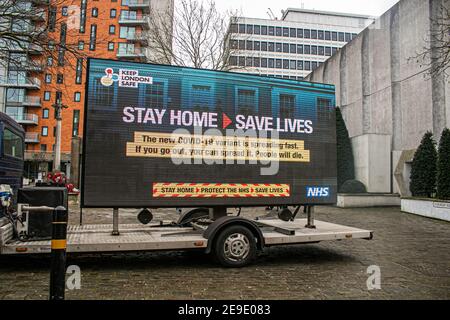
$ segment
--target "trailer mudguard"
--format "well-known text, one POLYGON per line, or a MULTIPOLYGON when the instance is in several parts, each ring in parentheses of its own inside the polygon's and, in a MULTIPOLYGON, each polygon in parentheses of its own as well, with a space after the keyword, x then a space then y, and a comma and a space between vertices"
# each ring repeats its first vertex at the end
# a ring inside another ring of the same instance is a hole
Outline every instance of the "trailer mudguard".
POLYGON ((206 249, 206 253, 211 253, 213 243, 216 236, 226 227, 233 225, 239 225, 247 227, 254 235, 257 240, 257 246, 260 251, 264 248, 265 244, 263 235, 260 229, 255 222, 248 219, 242 217, 230 216, 224 216, 226 217, 221 217, 216 220, 204 231, 203 236, 204 238, 208 239, 208 244, 206 249))

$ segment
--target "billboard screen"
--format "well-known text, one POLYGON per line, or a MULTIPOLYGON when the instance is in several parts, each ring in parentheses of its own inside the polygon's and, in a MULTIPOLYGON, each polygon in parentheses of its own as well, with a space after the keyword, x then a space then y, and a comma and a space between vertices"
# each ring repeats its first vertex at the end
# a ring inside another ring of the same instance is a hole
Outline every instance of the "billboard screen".
POLYGON ((237 73, 98 59, 89 59, 84 122, 84 140, 82 174, 82 207, 186 207, 209 206, 249 206, 336 203, 336 147, 334 86, 307 82, 237 73))

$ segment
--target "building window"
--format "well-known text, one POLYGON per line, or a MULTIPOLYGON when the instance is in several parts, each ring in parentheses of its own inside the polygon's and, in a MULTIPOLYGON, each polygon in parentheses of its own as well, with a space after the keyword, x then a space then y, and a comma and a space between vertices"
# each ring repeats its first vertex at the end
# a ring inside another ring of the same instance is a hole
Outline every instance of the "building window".
POLYGON ((114 51, 114 42, 108 42, 108 51, 114 51))
POLYGON ((72 136, 75 137, 79 135, 79 130, 80 114, 80 110, 74 110, 73 113, 73 125, 72 123, 73 128, 72 132, 72 136))
MULTIPOLYGON (((62 103, 62 93, 61 91, 57 91, 56 94, 55 99, 55 103, 62 103)), ((55 112, 55 116, 56 118, 56 114, 55 112)))
POLYGON ((280 43, 276 43, 276 52, 282 52, 282 44, 280 43))
POLYGON ((261 58, 261 67, 266 68, 268 67, 268 59, 266 58, 261 58))
POLYGON ((254 41, 254 51, 260 51, 261 49, 261 43, 258 41, 254 41))
POLYGON ((252 67, 253 65, 252 66, 253 62, 253 59, 251 57, 247 57, 246 60, 246 67, 252 67))
POLYGON ((53 64, 53 58, 52 57, 48 57, 47 60, 47 66, 52 66, 53 64))
POLYGON ((84 45, 85 45, 84 41, 78 41, 78 49, 80 50, 84 50, 84 45))
POLYGON ((253 28, 254 34, 259 35, 261 32, 261 27, 258 25, 254 25, 254 30, 253 28))
POLYGON ((47 145, 45 144, 41 144, 40 147, 40 151, 42 152, 46 152, 47 150, 47 145))
POLYGON ((87 0, 81 0, 80 18, 80 27, 79 31, 80 33, 84 33, 85 32, 86 24, 86 18, 87 4, 87 0))
POLYGON ((331 47, 325 47, 325 55, 327 56, 331 56, 332 55, 331 51, 331 47))
POLYGON ((311 30, 311 39, 317 39, 317 30, 311 30))
POLYGON ((44 136, 48 136, 48 128, 47 126, 43 126, 41 129, 41 135, 44 136))
POLYGON ((267 42, 261 42, 261 51, 267 51, 268 49, 267 42))
POLYGON ((297 35, 296 32, 296 28, 290 28, 289 35, 290 33, 290 37, 294 37, 294 39, 297 35))
POLYGON ((261 26, 261 35, 267 35, 268 31, 268 30, 267 26, 261 26))
POLYGON ((276 62, 275 68, 276 67, 277 69, 281 69, 282 67, 282 59, 276 59, 275 63, 276 62))
POLYGON ((247 25, 246 29, 246 33, 249 34, 253 34, 253 25, 247 25))
POLYGON ((324 40, 324 31, 319 30, 317 36, 318 39, 320 40, 324 40))
POLYGON ((237 66, 237 57, 235 56, 230 56, 229 60, 229 64, 232 66, 237 66))
POLYGON ((117 14, 117 13, 116 9, 111 9, 110 12, 110 16, 111 18, 115 18, 117 14))
POLYGON ((238 30, 240 34, 244 34, 246 31, 245 24, 239 24, 239 30, 238 30))
POLYGON ((52 81, 52 75, 50 74, 46 74, 45 77, 45 83, 51 83, 52 81))
POLYGON ((283 30, 283 37, 289 37, 289 28, 284 27, 283 30))
POLYGON ((51 92, 49 91, 45 91, 44 94, 44 101, 50 101, 51 97, 51 92))
POLYGON ((80 102, 81 100, 81 92, 75 92, 74 95, 74 102, 80 102))
POLYGON ((297 60, 297 70, 303 70, 303 61, 299 60, 298 62, 297 60))
POLYGON ((60 40, 60 45, 58 53, 58 66, 64 66, 65 54, 66 38, 67 30, 67 26, 65 23, 61 23, 60 40))
POLYGON ((309 29, 304 29, 303 35, 304 33, 304 38, 309 39, 311 38, 311 34, 309 29))
POLYGON ((68 16, 68 7, 67 6, 63 6, 62 9, 62 16, 68 16))
POLYGON ((245 57, 240 56, 238 60, 238 65, 244 67, 245 65, 245 57))
POLYGON ((49 50, 53 50, 55 48, 55 44, 53 40, 49 40, 48 44, 48 48, 49 50))
POLYGON ((311 46, 309 45, 305 45, 303 46, 304 50, 304 54, 308 54, 308 56, 311 52, 311 46))
POLYGON ((338 41, 343 42, 345 41, 345 33, 341 32, 339 32, 338 35, 338 41))
POLYGON ((234 23, 231 23, 230 26, 230 33, 238 33, 238 25, 234 23))
POLYGON ((109 28, 109 34, 115 34, 115 25, 110 25, 109 28))
POLYGON ((345 42, 350 42, 351 40, 351 34, 349 33, 345 33, 345 42))
POLYGON ((290 44, 290 51, 289 49, 290 53, 296 54, 294 53, 297 53, 296 48, 297 47, 296 44, 290 44))
POLYGON ((239 40, 238 42, 238 46, 239 50, 245 50, 245 40, 239 40))
POLYGON ((324 52, 324 47, 323 46, 319 46, 318 49, 318 55, 322 55, 322 57, 325 53, 324 52))
POLYGON ((82 74, 83 58, 79 58, 77 59, 76 72, 76 84, 81 84, 82 80, 82 74))
POLYGON ((52 7, 49 8, 48 19, 48 29, 50 32, 54 32, 55 30, 56 22, 57 8, 52 6, 52 7))
POLYGON ((275 34, 275 27, 271 26, 268 27, 268 32, 269 36, 274 36, 275 34))
POLYGON ((281 37, 282 35, 282 27, 276 27, 276 34, 275 32, 276 36, 277 36, 281 37))
POLYGON ((283 59, 283 69, 289 69, 289 60, 285 59, 283 59))
POLYGON ((304 70, 310 71, 311 69, 311 65, 310 61, 304 61, 304 70))
POLYGON ((230 42, 230 48, 233 49, 238 49, 238 40, 230 39, 229 44, 230 42))
POLYGON ((246 43, 246 50, 253 50, 253 41, 249 40, 247 40, 246 43))
POLYGON ((314 60, 311 64, 311 69, 314 70, 318 67, 318 63, 315 61, 314 60))
POLYGON ((317 53, 317 46, 311 46, 311 55, 317 55, 318 51, 317 53))
POLYGON ((297 31, 297 38, 303 38, 303 29, 298 28, 297 31))
POLYGON ((44 119, 48 119, 49 117, 49 110, 48 108, 44 108, 43 110, 42 117, 44 119))
POLYGON ((93 9, 92 7, 92 11, 91 14, 92 12, 92 17, 98 17, 98 8, 94 7, 93 9))
POLYGON ((337 37, 337 32, 332 32, 331 37, 332 35, 332 41, 337 41, 338 35, 337 37))
POLYGON ((329 31, 325 31, 325 35, 324 36, 325 40, 329 41, 330 39, 331 41, 331 32, 329 31))
POLYGON ((303 54, 303 45, 299 44, 298 46, 297 44, 297 54, 303 54))
POLYGON ((289 44, 287 43, 283 43, 283 53, 289 53, 289 44))
POLYGON ((59 84, 63 84, 64 77, 63 74, 57 74, 57 81, 55 81, 59 84))
POLYGON ((96 38, 97 26, 94 24, 91 25, 90 35, 90 39, 89 50, 94 51, 96 47, 96 38))
POLYGON ((269 58, 268 61, 268 67, 270 68, 274 68, 275 66, 275 60, 273 58, 269 58))

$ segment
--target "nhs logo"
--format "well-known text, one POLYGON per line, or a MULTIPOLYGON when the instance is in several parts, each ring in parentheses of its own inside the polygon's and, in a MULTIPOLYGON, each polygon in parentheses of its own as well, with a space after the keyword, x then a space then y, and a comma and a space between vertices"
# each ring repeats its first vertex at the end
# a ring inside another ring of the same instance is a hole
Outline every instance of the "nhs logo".
POLYGON ((307 198, 324 198, 329 196, 330 194, 330 187, 313 187, 307 186, 309 187, 306 187, 307 194, 307 198))

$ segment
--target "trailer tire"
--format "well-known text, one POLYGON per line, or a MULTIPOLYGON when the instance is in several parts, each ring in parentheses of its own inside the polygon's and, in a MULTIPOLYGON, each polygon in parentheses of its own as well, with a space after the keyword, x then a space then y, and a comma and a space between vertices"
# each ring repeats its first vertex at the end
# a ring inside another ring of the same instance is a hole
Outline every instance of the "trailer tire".
POLYGON ((239 225, 231 225, 233 226, 226 227, 215 237, 214 244, 214 250, 213 250, 215 259, 222 265, 226 267, 232 267, 237 268, 245 266, 251 263, 255 258, 257 254, 257 248, 255 236, 247 227, 239 225))

